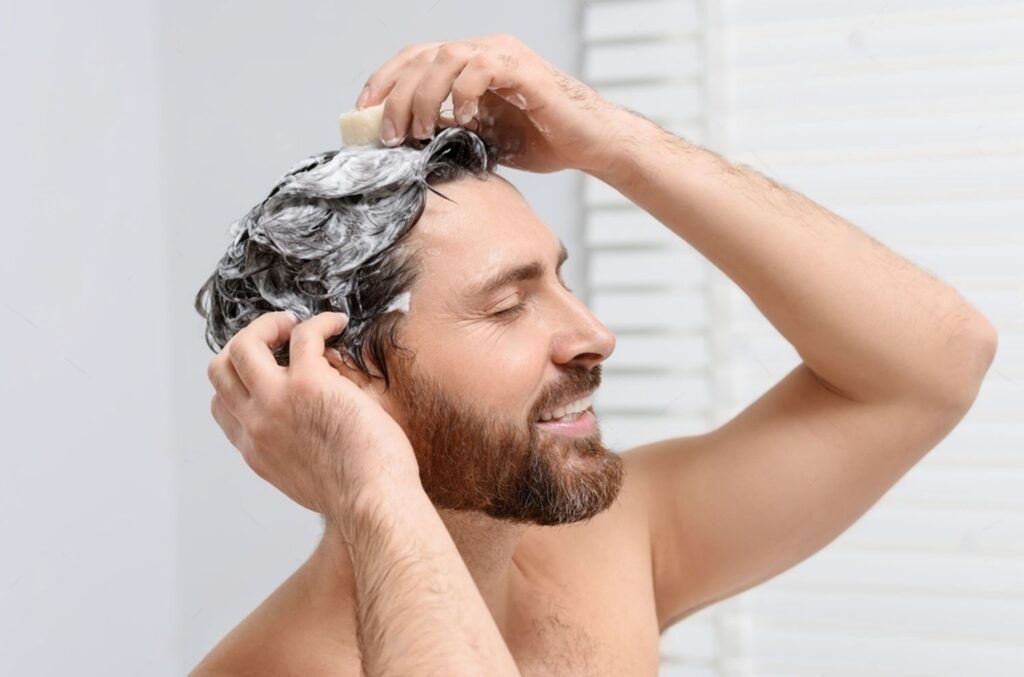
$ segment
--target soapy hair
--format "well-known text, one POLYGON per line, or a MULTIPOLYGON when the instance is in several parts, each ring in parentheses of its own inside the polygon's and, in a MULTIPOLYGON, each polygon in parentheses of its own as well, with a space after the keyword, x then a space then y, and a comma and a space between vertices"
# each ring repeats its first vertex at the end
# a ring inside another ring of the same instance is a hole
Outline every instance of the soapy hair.
MULTIPOLYGON (((470 175, 483 178, 496 170, 496 149, 473 132, 461 127, 448 127, 427 141, 412 139, 399 147, 350 146, 313 155, 295 164, 273 187, 268 196, 228 229, 231 242, 213 272, 199 290, 193 306, 206 321, 206 344, 218 353, 234 335, 262 313, 291 309, 302 321, 324 311, 345 312, 350 318, 341 335, 328 339, 327 345, 349 354, 358 369, 371 376, 364 349, 388 386, 387 351, 400 349, 396 339, 401 312, 408 310, 409 290, 419 270, 419 259, 403 240, 424 211, 427 189, 448 199, 432 185, 470 175)), ((288 344, 273 350, 277 364, 288 365, 288 344)))

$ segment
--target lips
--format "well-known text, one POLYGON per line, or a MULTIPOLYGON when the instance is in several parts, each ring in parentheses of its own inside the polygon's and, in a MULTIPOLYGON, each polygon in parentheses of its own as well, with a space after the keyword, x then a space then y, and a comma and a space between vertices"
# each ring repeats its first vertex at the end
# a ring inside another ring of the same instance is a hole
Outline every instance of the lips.
POLYGON ((537 422, 559 421, 566 420, 570 421, 575 420, 592 406, 593 390, 581 396, 552 408, 543 411, 538 418, 537 422))
POLYGON ((554 419, 546 421, 541 421, 536 423, 537 428, 547 433, 565 437, 588 437, 594 435, 597 430, 596 418, 590 408, 580 413, 571 415, 567 415, 560 419, 554 419))

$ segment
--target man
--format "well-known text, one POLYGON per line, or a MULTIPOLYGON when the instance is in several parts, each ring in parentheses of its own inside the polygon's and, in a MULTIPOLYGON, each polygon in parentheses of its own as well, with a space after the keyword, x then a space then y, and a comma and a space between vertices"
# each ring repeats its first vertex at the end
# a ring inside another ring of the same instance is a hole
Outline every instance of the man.
POLYGON ((685 616, 779 574, 822 548, 844 531, 953 428, 971 406, 998 345, 993 326, 955 291, 800 194, 672 135, 633 112, 611 105, 507 35, 406 47, 371 76, 357 106, 386 102, 382 137, 393 145, 433 137, 437 127, 469 126, 495 144, 502 164, 533 171, 581 170, 613 186, 695 247, 739 285, 798 351, 804 361, 732 420, 707 434, 670 439, 615 455, 602 446, 589 403, 615 338, 560 281, 560 244, 509 183, 497 177, 464 176, 441 185, 403 241, 419 255, 407 313, 398 315, 390 383, 331 347, 346 333, 346 315, 322 311, 298 323, 283 312, 264 313, 236 333, 210 364, 213 415, 253 469, 298 502, 326 516, 325 538, 310 559, 204 659, 192 674, 413 675, 652 675, 657 673, 659 633, 685 616), (455 117, 438 115, 450 92, 455 117), (273 357, 288 342, 288 366, 273 357))

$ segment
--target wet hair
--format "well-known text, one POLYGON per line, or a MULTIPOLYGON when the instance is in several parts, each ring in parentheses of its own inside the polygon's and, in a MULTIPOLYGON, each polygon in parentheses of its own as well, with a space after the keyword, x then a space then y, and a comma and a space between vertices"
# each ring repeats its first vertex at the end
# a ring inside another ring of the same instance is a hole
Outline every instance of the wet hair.
MULTIPOLYGON (((341 335, 328 339, 327 346, 349 354, 358 369, 371 376, 364 349, 389 386, 386 353, 400 348, 396 339, 402 310, 408 310, 409 290, 419 271, 419 258, 403 241, 423 212, 428 189, 446 199, 433 185, 469 175, 484 179, 496 170, 496 149, 471 130, 450 126, 426 141, 412 139, 399 147, 353 146, 316 154, 296 163, 272 188, 268 196, 229 228, 230 244, 213 272, 198 291, 193 305, 206 322, 206 344, 218 353, 234 335, 262 313, 291 309, 302 321, 324 311, 345 312, 350 319, 341 335)), ((288 365, 288 344, 273 350, 277 364, 288 365)))

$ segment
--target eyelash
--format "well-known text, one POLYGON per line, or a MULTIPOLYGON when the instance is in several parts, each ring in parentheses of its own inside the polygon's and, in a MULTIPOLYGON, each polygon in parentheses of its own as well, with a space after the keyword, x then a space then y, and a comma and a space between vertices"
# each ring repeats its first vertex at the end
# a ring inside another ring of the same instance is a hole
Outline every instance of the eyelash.
MULTIPOLYGON (((507 317, 512 317, 521 313, 524 309, 525 303, 518 303, 518 304, 498 312, 492 314, 492 317, 504 318, 507 317)), ((572 288, 568 287, 559 277, 559 281, 566 290, 572 292, 572 288)))
POLYGON ((498 312, 492 314, 492 317, 499 317, 497 318, 510 317, 519 314, 523 309, 524 305, 522 302, 511 307, 498 312))

